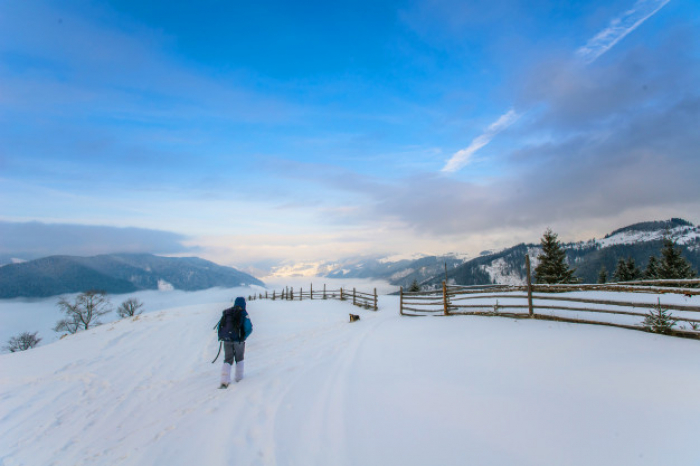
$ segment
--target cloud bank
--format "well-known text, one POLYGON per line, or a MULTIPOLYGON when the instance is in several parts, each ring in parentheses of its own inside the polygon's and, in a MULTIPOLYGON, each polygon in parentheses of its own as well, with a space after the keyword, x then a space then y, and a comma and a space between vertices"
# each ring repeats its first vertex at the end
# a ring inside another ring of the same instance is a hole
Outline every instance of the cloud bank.
POLYGON ((41 257, 51 255, 72 255, 87 256, 110 253, 134 253, 177 254, 195 251, 182 244, 188 238, 177 233, 139 228, 119 228, 107 226, 92 226, 69 224, 50 224, 38 222, 16 222, 0 221, 0 255, 15 255, 23 259, 41 257))

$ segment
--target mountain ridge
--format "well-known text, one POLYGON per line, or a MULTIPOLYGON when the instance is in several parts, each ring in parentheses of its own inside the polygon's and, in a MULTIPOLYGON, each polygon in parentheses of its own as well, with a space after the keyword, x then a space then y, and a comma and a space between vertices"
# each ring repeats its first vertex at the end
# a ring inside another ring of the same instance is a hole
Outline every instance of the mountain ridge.
POLYGON ((107 254, 88 257, 60 255, 46 257, 20 263, 10 264, 0 267, 0 299, 23 297, 46 297, 69 293, 82 292, 92 289, 99 289, 111 294, 128 293, 141 290, 170 288, 191 291, 206 289, 217 286, 226 287, 255 285, 264 286, 263 282, 250 275, 230 267, 221 266, 212 262, 196 257, 179 258, 158 256, 150 254, 107 254))

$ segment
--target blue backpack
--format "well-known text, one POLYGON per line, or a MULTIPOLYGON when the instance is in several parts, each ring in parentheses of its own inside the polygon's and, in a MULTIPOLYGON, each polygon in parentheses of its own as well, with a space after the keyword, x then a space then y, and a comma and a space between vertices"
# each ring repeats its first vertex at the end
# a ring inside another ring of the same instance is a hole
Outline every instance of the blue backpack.
POLYGON ((245 299, 240 297, 235 300, 234 307, 223 310, 222 316, 217 326, 218 330, 218 338, 220 341, 233 342, 244 342, 248 336, 252 333, 252 325, 245 309, 246 304, 245 299))

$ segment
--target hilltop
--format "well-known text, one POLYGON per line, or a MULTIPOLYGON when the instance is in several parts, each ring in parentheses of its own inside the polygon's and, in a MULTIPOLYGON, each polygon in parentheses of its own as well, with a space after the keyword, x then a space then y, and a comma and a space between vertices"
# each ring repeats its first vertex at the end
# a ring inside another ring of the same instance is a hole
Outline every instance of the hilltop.
POLYGON ((209 261, 194 257, 181 258, 156 256, 149 254, 111 254, 89 257, 67 256, 52 256, 19 263, 10 264, 0 267, 0 299, 19 297, 46 297, 67 293, 82 292, 92 289, 102 290, 111 294, 118 294, 151 289, 174 289, 190 291, 199 290, 215 287, 233 287, 251 285, 263 286, 262 282, 254 277, 230 267, 221 266, 209 261))
POLYGON ((276 302, 261 300, 248 303, 254 328, 246 350, 246 379, 226 390, 217 390, 221 360, 210 364, 219 346, 212 328, 226 302, 179 307, 107 324, 28 351, 0 356, 0 464, 34 466, 167 464, 171 466, 267 465, 459 465, 618 466, 697 465, 699 457, 694 445, 700 414, 700 402, 695 394, 700 386, 698 342, 645 333, 583 325, 490 318, 407 318, 397 315, 398 297, 381 297, 379 312, 366 311, 338 301, 276 302), (348 311, 361 314, 360 322, 347 324, 348 311))

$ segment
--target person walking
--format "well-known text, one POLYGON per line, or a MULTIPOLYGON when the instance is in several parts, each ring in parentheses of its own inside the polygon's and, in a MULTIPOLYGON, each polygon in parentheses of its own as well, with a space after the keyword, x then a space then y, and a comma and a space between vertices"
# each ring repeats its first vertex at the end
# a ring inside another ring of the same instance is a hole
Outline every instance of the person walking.
POLYGON ((246 309, 246 302, 244 297, 236 297, 233 307, 226 309, 222 312, 222 316, 217 326, 219 340, 222 342, 224 350, 224 360, 221 375, 221 383, 219 388, 224 389, 230 385, 231 381, 231 370, 235 359, 235 372, 234 381, 239 382, 243 379, 244 373, 245 339, 251 334, 253 329, 251 321, 246 309))

